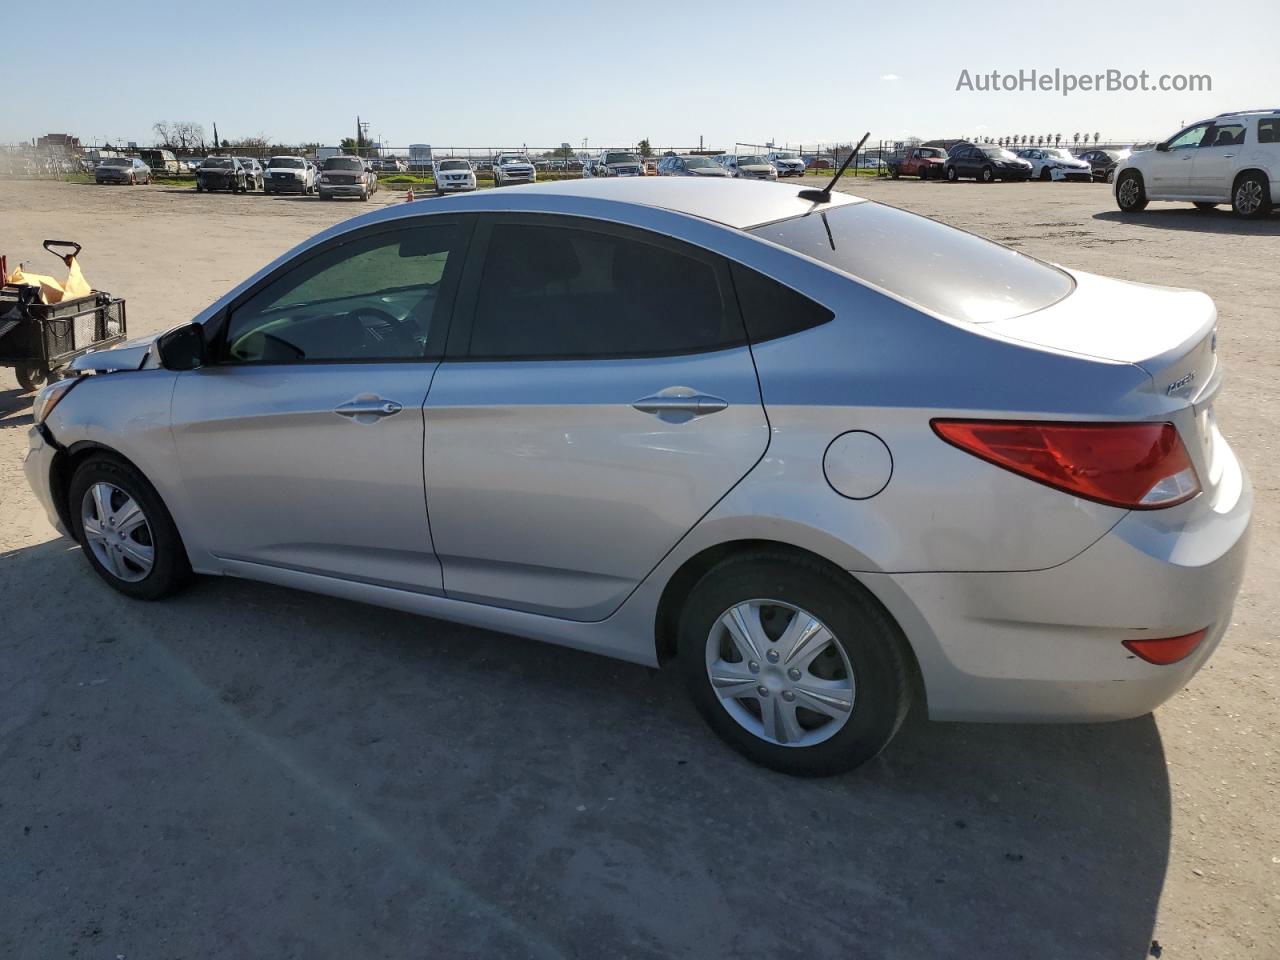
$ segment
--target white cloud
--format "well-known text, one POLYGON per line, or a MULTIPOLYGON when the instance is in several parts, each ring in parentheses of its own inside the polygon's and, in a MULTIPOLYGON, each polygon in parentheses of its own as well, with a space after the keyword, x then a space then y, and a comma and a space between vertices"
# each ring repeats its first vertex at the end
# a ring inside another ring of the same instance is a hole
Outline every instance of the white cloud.
POLYGON ((880 76, 880 80, 885 81, 897 81, 901 78, 896 74, 888 73, 880 76))

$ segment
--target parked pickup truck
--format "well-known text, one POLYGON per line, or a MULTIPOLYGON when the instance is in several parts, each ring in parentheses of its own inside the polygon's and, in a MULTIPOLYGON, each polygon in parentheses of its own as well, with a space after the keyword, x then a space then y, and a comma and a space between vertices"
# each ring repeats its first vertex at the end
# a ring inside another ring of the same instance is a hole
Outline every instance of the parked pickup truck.
POLYGON ((943 177, 946 152, 940 148, 926 147, 911 147, 892 157, 889 162, 889 171, 892 178, 896 179, 902 176, 917 176, 922 179, 943 177))

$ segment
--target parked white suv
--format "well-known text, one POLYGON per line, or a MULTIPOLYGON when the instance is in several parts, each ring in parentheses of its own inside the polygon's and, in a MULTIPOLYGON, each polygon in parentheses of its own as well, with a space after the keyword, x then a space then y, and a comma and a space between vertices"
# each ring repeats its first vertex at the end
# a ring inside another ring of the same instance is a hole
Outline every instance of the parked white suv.
POLYGON ((1118 165, 1114 179, 1115 199, 1121 211, 1131 213, 1143 210, 1150 200, 1188 201, 1203 211, 1228 202, 1239 216, 1252 219, 1266 216, 1280 199, 1280 108, 1266 110, 1231 112, 1191 125, 1150 150, 1136 151, 1118 165))
POLYGON ((453 158, 434 159, 432 165, 436 194, 441 195, 448 192, 460 192, 473 191, 477 189, 476 175, 469 161, 465 159, 453 158))
POLYGON ((501 153, 494 159, 493 164, 494 186, 499 187, 519 183, 531 183, 536 181, 536 171, 534 165, 523 153, 501 153))

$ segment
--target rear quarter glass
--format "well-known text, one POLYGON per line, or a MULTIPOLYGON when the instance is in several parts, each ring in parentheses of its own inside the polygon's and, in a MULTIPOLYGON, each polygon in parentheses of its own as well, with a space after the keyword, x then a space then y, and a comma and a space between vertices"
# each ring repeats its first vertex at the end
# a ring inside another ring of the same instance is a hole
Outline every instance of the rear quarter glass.
POLYGON ((940 316, 976 324, 1013 318, 1042 309, 1066 297, 1075 284, 1066 272, 991 241, 920 216, 869 201, 755 227, 751 233, 814 258, 940 316))

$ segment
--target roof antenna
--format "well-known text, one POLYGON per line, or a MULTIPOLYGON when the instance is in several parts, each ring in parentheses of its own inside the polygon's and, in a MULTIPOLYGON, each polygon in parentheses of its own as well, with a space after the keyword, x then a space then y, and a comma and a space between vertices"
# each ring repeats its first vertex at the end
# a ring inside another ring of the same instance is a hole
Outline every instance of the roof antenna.
POLYGON ((869 137, 869 130, 853 149, 827 185, 821 189, 810 188, 799 191, 798 197, 820 203, 830 202, 832 189, 869 137))

